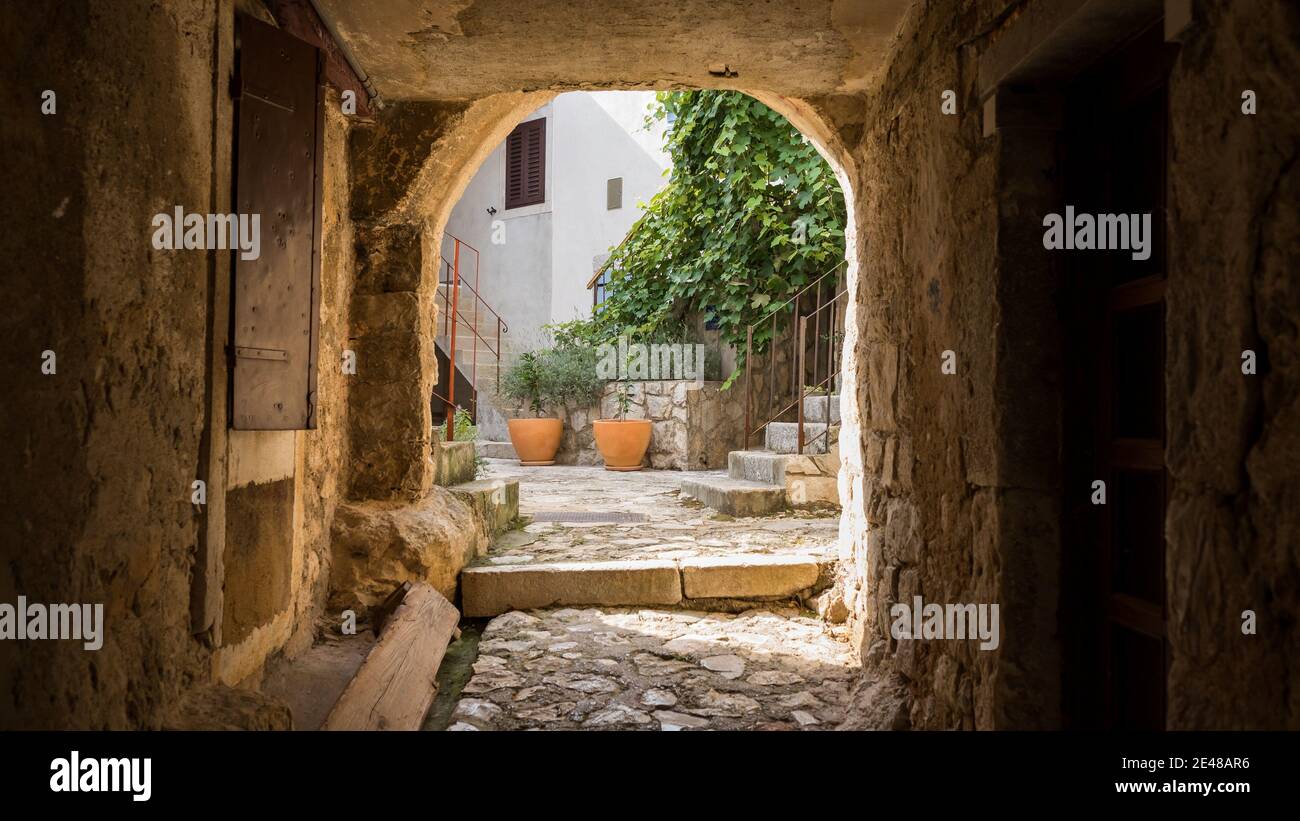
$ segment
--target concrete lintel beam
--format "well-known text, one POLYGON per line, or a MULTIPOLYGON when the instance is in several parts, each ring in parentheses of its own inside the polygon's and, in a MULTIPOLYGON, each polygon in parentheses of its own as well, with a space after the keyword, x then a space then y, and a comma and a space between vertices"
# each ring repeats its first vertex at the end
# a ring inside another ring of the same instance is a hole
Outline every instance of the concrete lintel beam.
POLYGON ((999 88, 985 100, 983 108, 983 136, 988 137, 998 130, 1011 128, 1041 130, 1058 130, 1063 126, 1064 108, 1062 99, 1058 94, 1046 93, 1027 93, 999 88))
POLYGON ((1165 0, 1053 0, 1053 2, 1032 4, 1010 24, 980 57, 978 85, 981 99, 987 99, 1000 87, 1008 85, 1052 86, 1066 81, 1091 62, 1161 18, 1165 0))

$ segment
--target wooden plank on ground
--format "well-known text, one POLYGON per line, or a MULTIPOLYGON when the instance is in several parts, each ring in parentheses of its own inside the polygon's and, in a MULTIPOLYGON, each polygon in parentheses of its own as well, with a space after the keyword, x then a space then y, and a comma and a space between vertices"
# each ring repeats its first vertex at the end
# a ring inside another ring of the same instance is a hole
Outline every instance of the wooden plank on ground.
POLYGON ((327 730, 418 730, 436 694, 435 677, 445 652, 457 629, 460 612, 426 582, 413 586, 387 621, 382 634, 326 719, 323 728, 327 730))

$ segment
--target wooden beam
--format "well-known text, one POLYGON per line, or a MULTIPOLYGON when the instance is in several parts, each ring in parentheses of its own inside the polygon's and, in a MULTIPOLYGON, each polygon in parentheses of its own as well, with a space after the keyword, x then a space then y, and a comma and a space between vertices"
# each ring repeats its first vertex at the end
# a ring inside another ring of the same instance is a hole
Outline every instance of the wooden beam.
POLYGON ((414 586, 387 621, 382 634, 322 725, 325 730, 418 730, 436 694, 435 677, 448 645, 457 631, 460 614, 444 597, 425 582, 414 586))

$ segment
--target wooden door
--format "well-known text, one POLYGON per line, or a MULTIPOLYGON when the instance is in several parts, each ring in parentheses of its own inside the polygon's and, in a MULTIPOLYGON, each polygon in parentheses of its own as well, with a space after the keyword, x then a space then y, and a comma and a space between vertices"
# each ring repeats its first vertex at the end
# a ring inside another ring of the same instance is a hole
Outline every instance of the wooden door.
POLYGON ((1066 717, 1071 725, 1145 729, 1164 728, 1168 658, 1165 615, 1165 516, 1168 481, 1165 463, 1165 287, 1168 275, 1165 230, 1167 171, 1167 78, 1173 55, 1156 26, 1077 79, 1067 98, 1067 127, 1064 140, 1065 204, 1085 214, 1150 214, 1149 258, 1135 260, 1133 250, 1078 250, 1066 252, 1070 316, 1066 341, 1067 381, 1065 501, 1067 552, 1063 566, 1063 603, 1066 608, 1066 717), (1095 484, 1104 481, 1105 504, 1096 504, 1095 484))

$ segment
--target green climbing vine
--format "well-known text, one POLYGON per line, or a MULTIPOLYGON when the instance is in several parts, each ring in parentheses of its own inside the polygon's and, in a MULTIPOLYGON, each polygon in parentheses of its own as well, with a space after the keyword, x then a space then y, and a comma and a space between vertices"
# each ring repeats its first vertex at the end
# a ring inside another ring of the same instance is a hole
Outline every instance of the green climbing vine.
MULTIPOLYGON (((699 314, 721 331, 722 340, 743 352, 747 326, 763 318, 791 295, 844 260, 845 204, 833 171, 814 146, 781 115, 751 97, 734 91, 661 91, 648 119, 670 119, 665 145, 673 163, 670 181, 646 206, 646 210, 608 260, 611 282, 606 299, 589 326, 570 331, 600 342, 624 334, 634 340, 683 339, 691 317, 699 314)), ((755 345, 762 351, 771 333, 770 324, 755 330, 755 345)))

